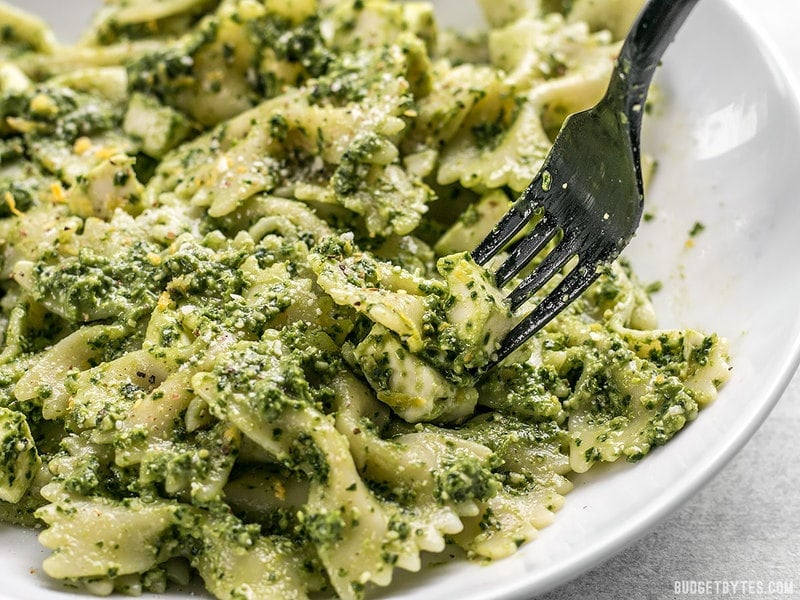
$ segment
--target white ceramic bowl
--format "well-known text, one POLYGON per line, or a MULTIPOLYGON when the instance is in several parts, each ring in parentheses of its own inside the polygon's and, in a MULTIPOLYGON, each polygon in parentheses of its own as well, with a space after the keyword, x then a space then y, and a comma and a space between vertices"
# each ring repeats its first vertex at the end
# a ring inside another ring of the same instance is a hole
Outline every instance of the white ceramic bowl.
MULTIPOLYGON (((717 400, 671 442, 635 465, 624 464, 576 478, 576 485, 554 523, 512 557, 484 567, 456 560, 415 575, 401 575, 393 586, 372 597, 418 600, 447 597, 469 600, 527 598, 574 577, 613 554, 647 531, 700 487, 732 457, 765 418, 787 384, 800 356, 800 261, 794 260, 800 211, 796 196, 800 146, 800 111, 797 95, 756 33, 722 0, 707 0, 698 6, 666 55, 658 78, 667 98, 662 116, 646 121, 644 147, 659 159, 658 170, 647 200, 647 211, 655 214, 655 220, 644 224, 626 254, 643 281, 661 280, 665 285, 655 299, 662 325, 714 330, 730 338, 734 375, 717 400), (687 248, 688 232, 698 220, 706 228, 687 248)), ((0 525, 0 597, 11 599, 67 599, 60 584, 49 580, 38 567, 45 555, 31 532, 0 525)), ((73 37, 96 1, 71 0, 69 13, 52 0, 15 0, 48 17, 60 34, 73 37)), ((461 0, 442 0, 438 5, 446 23, 466 23, 478 13, 464 9, 461 0)), ((185 597, 187 592, 171 592, 168 597, 185 597)))

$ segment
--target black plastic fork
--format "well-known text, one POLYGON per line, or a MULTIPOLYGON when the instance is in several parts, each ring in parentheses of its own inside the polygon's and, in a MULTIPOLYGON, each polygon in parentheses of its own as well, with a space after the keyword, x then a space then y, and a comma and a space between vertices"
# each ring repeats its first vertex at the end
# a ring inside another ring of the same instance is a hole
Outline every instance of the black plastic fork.
POLYGON ((641 11, 626 38, 616 62, 606 94, 596 106, 567 118, 538 174, 509 211, 472 253, 477 263, 483 265, 508 245, 533 218, 540 217, 530 233, 511 246, 509 256, 495 272, 496 285, 502 287, 530 263, 560 231, 561 238, 550 253, 506 298, 514 312, 577 255, 577 263, 548 295, 503 339, 489 368, 503 360, 573 301, 596 280, 602 267, 612 262, 632 238, 640 222, 644 198, 640 157, 640 134, 645 102, 652 77, 662 55, 698 0, 650 0, 641 11))

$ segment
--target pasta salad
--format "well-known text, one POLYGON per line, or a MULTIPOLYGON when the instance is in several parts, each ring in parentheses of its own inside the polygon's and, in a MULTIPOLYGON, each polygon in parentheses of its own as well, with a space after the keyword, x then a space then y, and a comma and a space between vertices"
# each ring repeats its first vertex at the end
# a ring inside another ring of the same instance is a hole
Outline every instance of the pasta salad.
POLYGON ((727 342, 715 334, 658 328, 648 294, 623 260, 609 267, 582 297, 497 368, 485 371, 498 342, 516 322, 487 272, 469 254, 534 176, 566 115, 594 104, 604 92, 621 40, 641 0, 484 0, 488 31, 470 34, 439 28, 431 3, 382 0, 113 0, 105 3, 77 45, 59 46, 46 24, 34 16, 0 2, 0 449, 0 520, 40 528, 39 542, 52 551, 42 565, 48 575, 97 594, 159 592, 198 573, 209 593, 220 599, 303 598, 320 590, 350 600, 391 582, 395 570, 419 571, 422 553, 441 553, 451 543, 476 560, 508 557, 552 521, 571 486, 569 476, 603 462, 639 460, 690 422, 728 377, 727 342))

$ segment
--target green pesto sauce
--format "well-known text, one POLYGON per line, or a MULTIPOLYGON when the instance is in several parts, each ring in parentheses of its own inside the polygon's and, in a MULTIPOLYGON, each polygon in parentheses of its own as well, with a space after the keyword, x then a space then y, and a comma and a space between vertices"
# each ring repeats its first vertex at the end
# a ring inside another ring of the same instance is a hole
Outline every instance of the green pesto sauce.
MULTIPOLYGON (((518 547, 531 537, 530 521, 557 509, 578 461, 637 460, 668 440, 697 415, 704 375, 713 373, 712 388, 724 382, 724 345, 717 336, 655 329, 646 294, 625 264, 607 267, 586 294, 501 365, 484 372, 514 319, 489 270, 478 266, 468 251, 485 235, 481 204, 492 190, 514 191, 510 178, 494 186, 466 169, 445 182, 439 169, 455 155, 486 164, 499 152, 524 175, 536 157, 515 157, 516 148, 541 142, 515 139, 526 89, 507 86, 493 66, 452 59, 466 69, 455 77, 435 49, 436 26, 424 4, 361 0, 328 3, 315 14, 286 15, 302 4, 201 1, 145 23, 105 18, 91 34, 95 45, 131 43, 118 77, 67 85, 30 69, 31 84, 0 93, 0 520, 46 523, 54 558, 83 553, 104 566, 100 574, 64 576, 71 584, 106 593, 162 592, 176 563, 199 572, 214 595, 235 598, 332 593, 361 598, 373 581, 445 540, 460 544, 470 556, 492 556, 497 548, 518 547), (117 530, 101 533, 89 549, 72 529, 85 508, 136 516, 156 510, 161 527, 138 550, 153 555, 132 573, 114 558, 121 549, 117 530), (437 239, 456 226, 460 253, 436 256, 437 239)), ((547 51, 538 59, 536 79, 557 80, 573 72, 560 53, 547 51)), ((38 48, 12 27, 0 29, 8 61, 38 48)), ((541 114, 544 135, 560 127, 568 105, 555 99, 541 114)), ((569 15, 572 2, 547 0, 541 10, 569 15)))

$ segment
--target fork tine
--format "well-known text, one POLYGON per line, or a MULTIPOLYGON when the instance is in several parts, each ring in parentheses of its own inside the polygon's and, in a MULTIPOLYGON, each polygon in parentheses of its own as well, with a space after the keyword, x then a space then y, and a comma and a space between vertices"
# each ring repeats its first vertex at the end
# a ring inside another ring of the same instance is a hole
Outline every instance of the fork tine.
POLYGON ((578 244, 576 238, 569 236, 565 231, 565 236, 560 242, 528 276, 511 292, 507 298, 512 310, 516 310, 523 304, 537 291, 560 269, 576 254, 578 244))
POLYGON ((558 231, 558 226, 545 212, 533 230, 518 243, 504 263, 498 268, 495 274, 496 286, 501 287, 528 265, 531 259, 542 250, 558 231))
POLYGON ((491 369, 508 356, 534 334, 543 327, 596 280, 599 275, 596 263, 589 266, 579 264, 559 283, 553 291, 544 298, 528 316, 514 327, 503 339, 495 357, 487 369, 491 369))
POLYGON ((533 215, 542 205, 534 194, 535 187, 541 187, 540 176, 537 176, 524 192, 486 237, 472 252, 472 256, 477 264, 483 265, 510 241, 530 220, 533 215))

